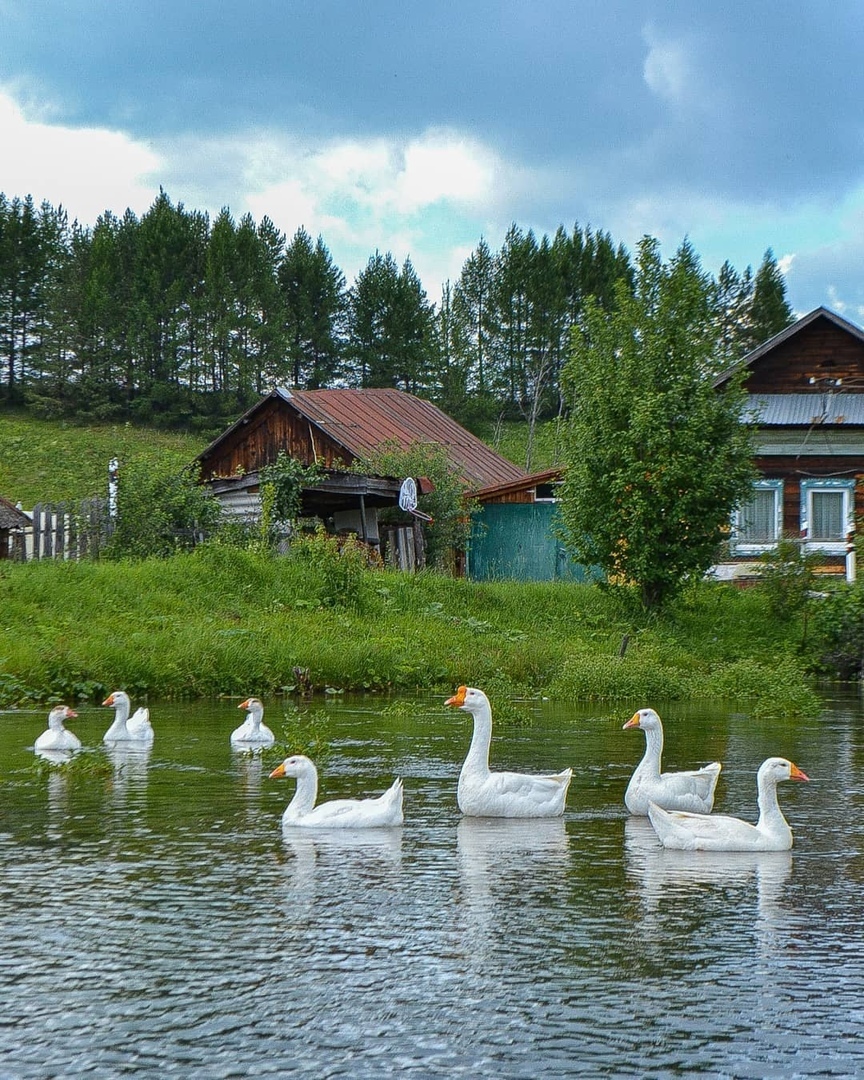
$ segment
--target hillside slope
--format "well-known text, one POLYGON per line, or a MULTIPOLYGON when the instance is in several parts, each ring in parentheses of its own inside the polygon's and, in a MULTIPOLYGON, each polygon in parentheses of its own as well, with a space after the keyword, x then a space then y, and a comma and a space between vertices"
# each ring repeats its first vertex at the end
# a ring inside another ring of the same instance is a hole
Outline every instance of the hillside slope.
POLYGON ((135 427, 131 425, 79 425, 33 418, 22 412, 0 411, 0 495, 29 509, 35 503, 86 498, 106 491, 108 463, 114 456, 122 461, 140 457, 160 456, 176 462, 178 469, 190 463, 207 443, 202 437, 135 427))

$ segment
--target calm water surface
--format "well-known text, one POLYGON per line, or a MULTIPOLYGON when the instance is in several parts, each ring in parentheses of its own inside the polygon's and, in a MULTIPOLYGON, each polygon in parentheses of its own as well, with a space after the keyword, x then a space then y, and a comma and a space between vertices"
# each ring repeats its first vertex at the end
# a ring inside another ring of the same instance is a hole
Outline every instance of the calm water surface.
MULTIPOLYGON (((399 773, 405 780, 405 826, 396 830, 282 836, 279 819, 294 783, 266 779, 272 763, 231 752, 227 738, 240 717, 233 704, 150 706, 157 738, 150 757, 116 761, 112 774, 37 773, 31 744, 45 725, 45 711, 0 714, 0 889, 3 949, 0 953, 0 1077, 237 1077, 298 1074, 314 1077, 535 1077, 596 1076, 836 1077, 864 1075, 864 932, 861 925, 864 866, 864 728, 858 699, 828 702, 822 717, 805 722, 757 722, 737 713, 666 709, 666 767, 689 768, 716 758, 724 762, 716 809, 755 820, 755 770, 766 755, 788 755, 813 781, 781 786, 780 799, 796 837, 794 852, 756 856, 664 852, 643 820, 628 820, 622 800, 628 775, 643 751, 643 736, 619 729, 640 702, 602 712, 544 703, 529 726, 496 728, 492 763, 519 769, 576 768, 565 818, 542 822, 492 822, 459 818, 454 785, 469 739, 469 717, 449 710, 414 720, 388 718, 379 699, 324 704, 333 750, 322 772, 322 798, 377 794, 399 773)), ((88 746, 98 747, 110 710, 87 709, 72 726, 88 746)), ((282 706, 270 701, 265 718, 278 728, 282 706)))

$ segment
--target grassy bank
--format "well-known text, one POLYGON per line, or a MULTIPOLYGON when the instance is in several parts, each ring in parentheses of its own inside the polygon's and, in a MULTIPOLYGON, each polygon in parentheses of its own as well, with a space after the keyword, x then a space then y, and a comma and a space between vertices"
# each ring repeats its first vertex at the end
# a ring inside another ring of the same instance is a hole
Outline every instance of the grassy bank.
POLYGON ((133 458, 160 456, 175 463, 178 470, 189 464, 206 445, 206 440, 199 436, 157 431, 130 425, 76 425, 31 417, 22 411, 2 410, 0 414, 0 495, 15 503, 21 501, 27 510, 38 502, 76 500, 106 493, 108 463, 114 456, 125 462, 133 458))
POLYGON ((135 563, 70 563, 6 564, 0 571, 0 706, 50 700, 99 700, 110 690, 123 686, 137 697, 194 697, 218 694, 271 693, 294 683, 293 667, 308 668, 315 688, 448 690, 459 683, 580 700, 625 700, 628 707, 661 700, 708 697, 741 701, 751 711, 805 712, 815 704, 800 660, 801 626, 771 620, 759 593, 703 584, 663 617, 640 622, 595 586, 544 584, 479 584, 427 574, 410 576, 345 566, 328 551, 308 551, 295 557, 278 559, 217 545, 167 560, 135 563))

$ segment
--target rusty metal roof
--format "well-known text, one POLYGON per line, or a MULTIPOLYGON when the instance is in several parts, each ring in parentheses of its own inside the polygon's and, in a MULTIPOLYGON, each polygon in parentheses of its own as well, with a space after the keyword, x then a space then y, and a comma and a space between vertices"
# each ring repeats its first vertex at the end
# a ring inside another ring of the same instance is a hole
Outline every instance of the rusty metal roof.
POLYGON ((26 515, 7 499, 0 497, 0 528, 7 529, 14 529, 25 528, 31 524, 29 517, 26 515))
POLYGON ((315 424, 355 456, 367 456, 385 442, 394 441, 404 448, 425 443, 438 443, 446 449, 451 461, 473 489, 522 479, 526 475, 523 470, 496 452, 430 402, 394 388, 368 389, 331 389, 304 391, 280 388, 275 392, 305 418, 315 424))

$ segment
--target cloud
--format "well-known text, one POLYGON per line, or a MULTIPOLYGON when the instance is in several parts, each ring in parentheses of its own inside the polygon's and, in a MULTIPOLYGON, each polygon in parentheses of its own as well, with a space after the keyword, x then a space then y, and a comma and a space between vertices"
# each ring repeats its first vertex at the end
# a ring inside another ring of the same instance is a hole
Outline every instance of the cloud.
POLYGON ((74 128, 46 121, 47 110, 35 114, 21 107, 7 88, 0 88, 0 145, 3 149, 0 171, 0 189, 10 196, 31 194, 37 204, 45 200, 56 206, 62 204, 72 217, 91 224, 106 208, 121 213, 128 207, 141 212, 152 202, 157 175, 162 165, 161 157, 145 143, 134 140, 121 132, 96 127, 74 128))
POLYGON ((50 105, 21 107, 8 88, 0 91, 0 143, 4 148, 0 187, 8 196, 32 194, 35 200, 62 206, 83 224, 91 225, 105 209, 120 215, 129 207, 140 216, 151 204, 162 186, 174 202, 215 215, 226 206, 236 218, 249 211, 257 222, 267 215, 289 238, 301 227, 324 238, 335 261, 351 280, 376 250, 391 251, 400 263, 409 256, 434 301, 441 281, 454 278, 482 233, 502 237, 520 193, 534 183, 523 169, 509 163, 483 142, 455 129, 435 127, 407 136, 318 139, 266 128, 210 135, 184 134, 145 142, 108 128, 66 126, 53 121, 50 105))
POLYGON ((676 103, 684 100, 692 79, 691 65, 687 51, 682 43, 669 39, 662 39, 652 27, 645 27, 644 36, 648 49, 643 66, 644 81, 652 92, 662 99, 676 103))
POLYGON ((289 238, 301 227, 314 237, 321 234, 336 262, 351 279, 376 251, 390 251, 400 263, 408 256, 435 300, 440 282, 458 275, 465 258, 485 230, 502 236, 512 217, 512 204, 532 182, 525 170, 507 161, 482 142, 454 129, 436 127, 408 136, 314 139, 265 128, 233 137, 190 137, 160 144, 165 163, 162 182, 169 194, 201 209, 229 206, 235 216, 247 211, 258 221, 266 214, 289 238))

